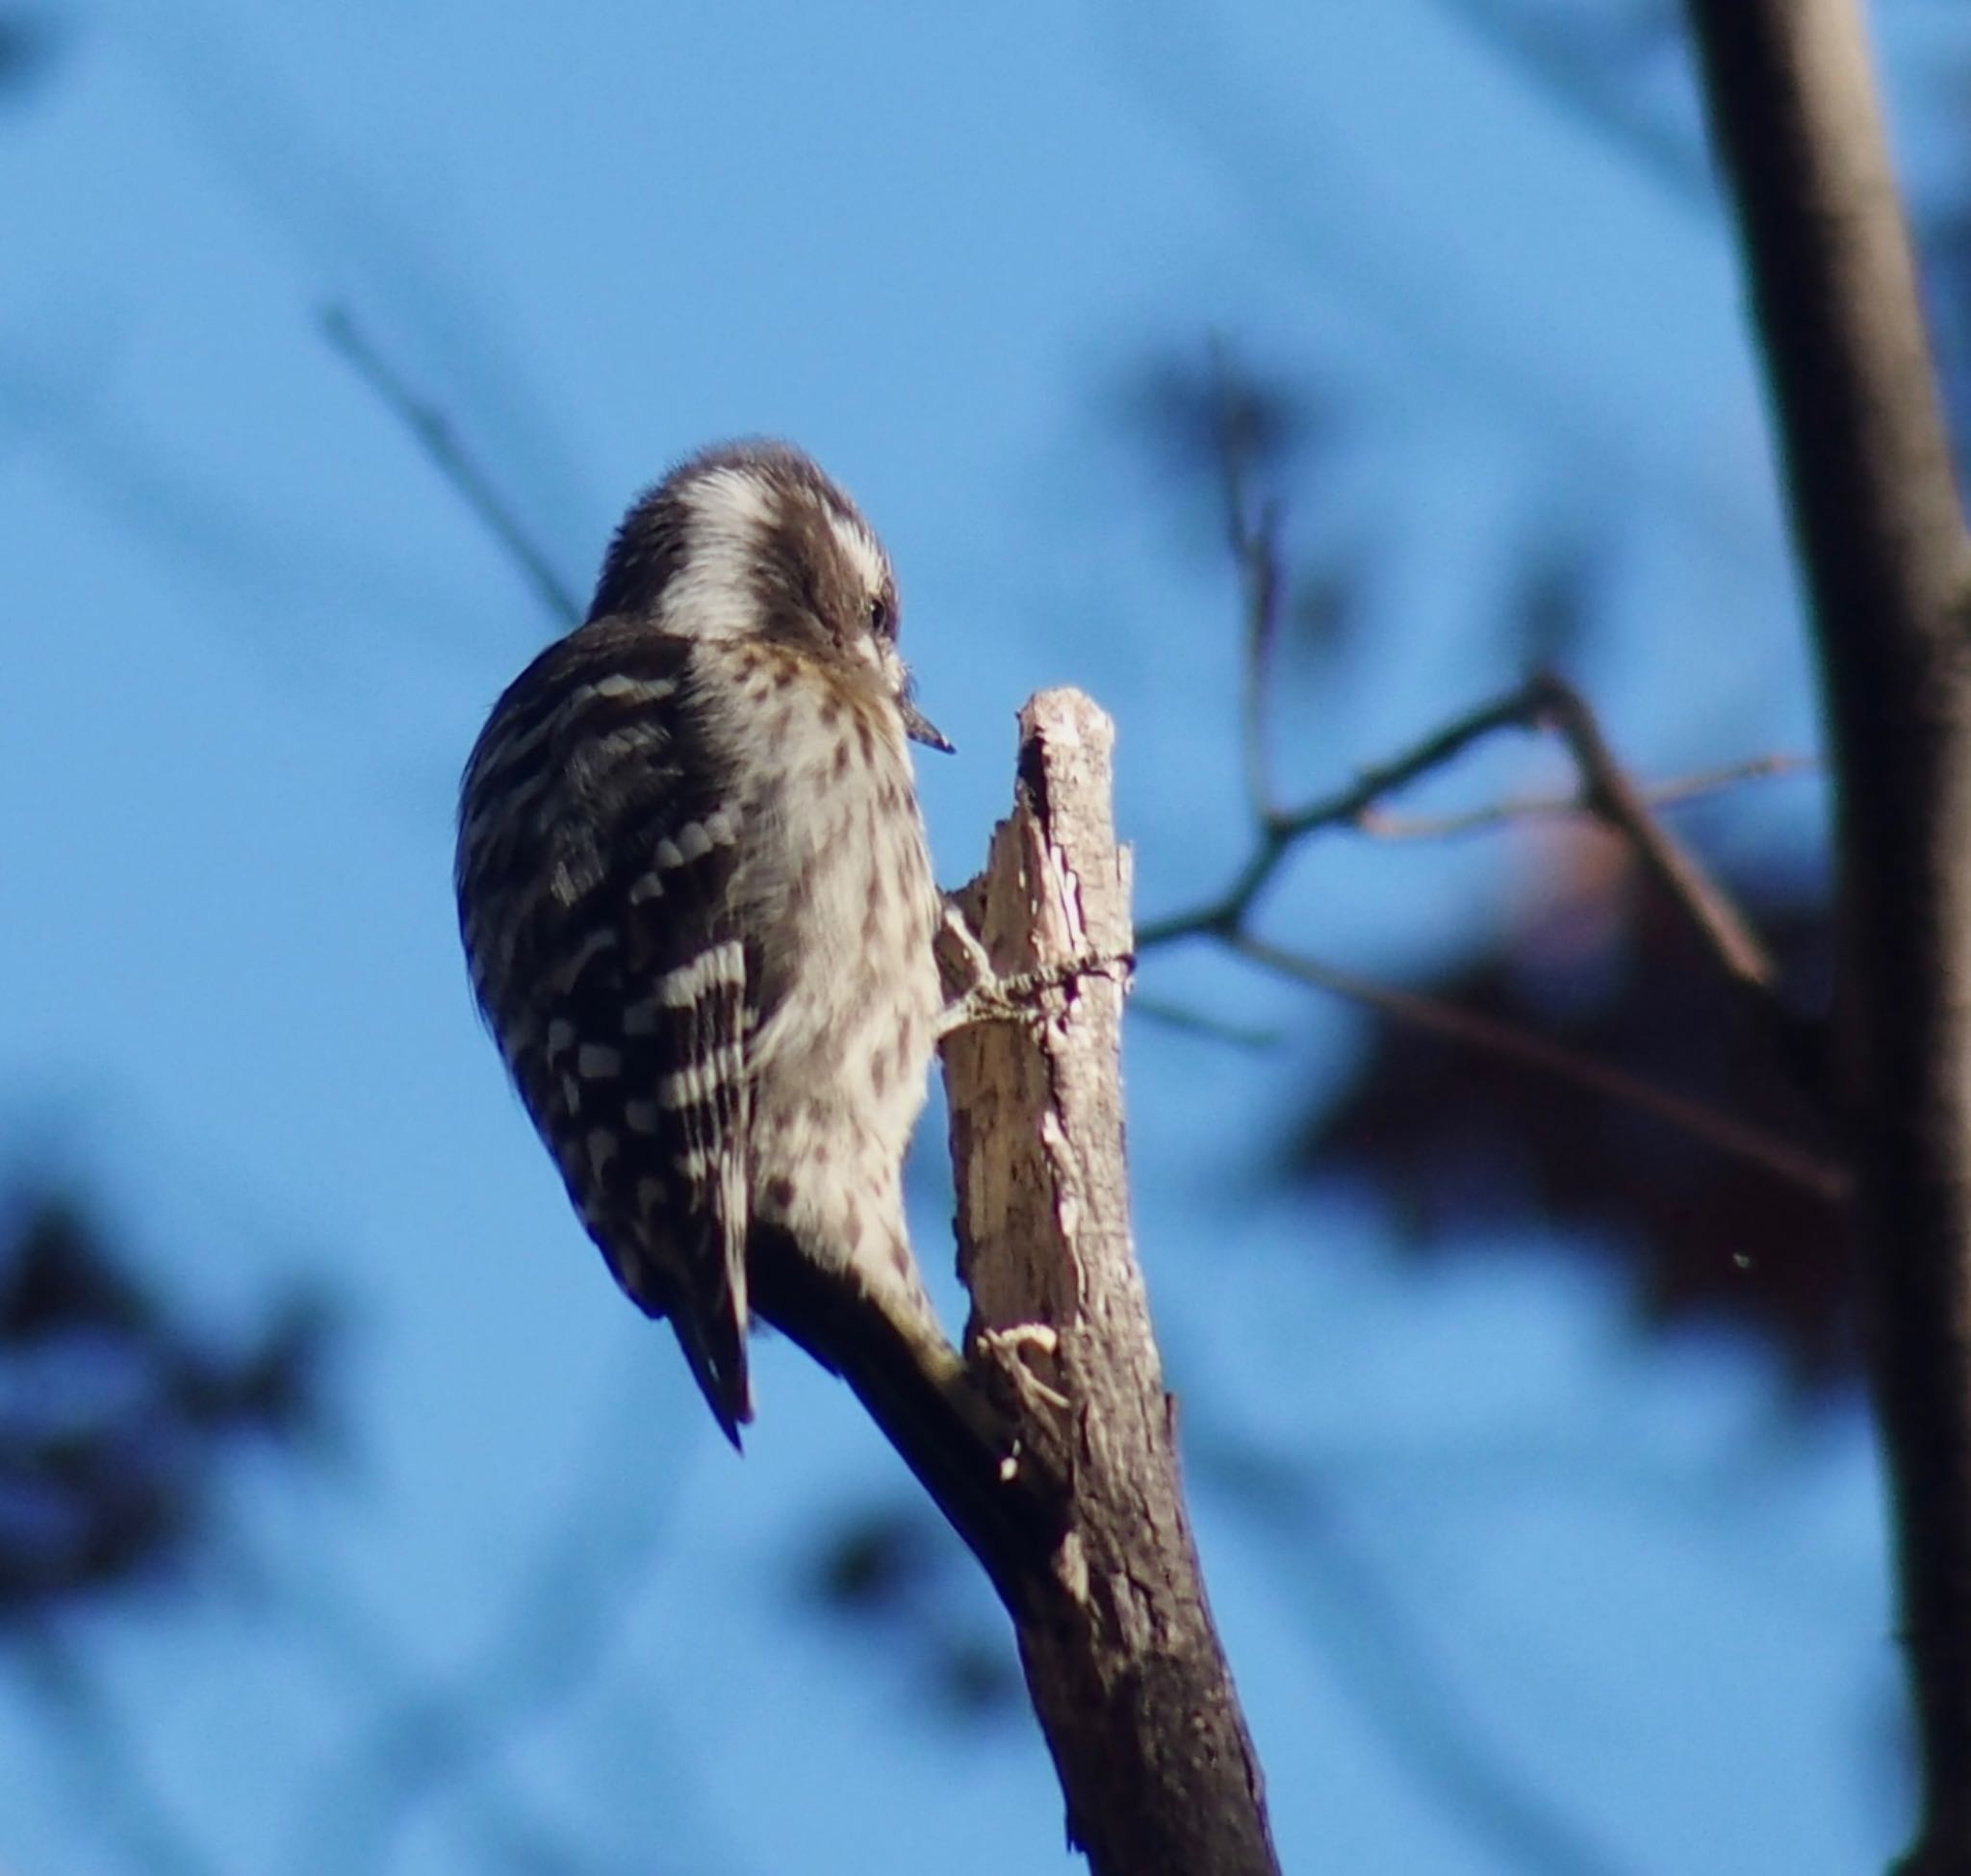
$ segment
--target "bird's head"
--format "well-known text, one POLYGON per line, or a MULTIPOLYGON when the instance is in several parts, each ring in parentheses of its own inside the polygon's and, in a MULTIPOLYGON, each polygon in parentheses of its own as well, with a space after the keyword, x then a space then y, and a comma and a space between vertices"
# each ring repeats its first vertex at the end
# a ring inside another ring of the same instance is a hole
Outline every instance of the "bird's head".
POLYGON ((616 532, 599 581, 589 619, 640 615, 678 636, 766 639, 856 674, 892 700, 910 737, 941 751, 952 746, 914 705, 910 676, 897 649, 899 611, 894 574, 882 543, 848 495, 805 453, 785 443, 759 441, 717 446, 692 457, 638 501, 616 532))

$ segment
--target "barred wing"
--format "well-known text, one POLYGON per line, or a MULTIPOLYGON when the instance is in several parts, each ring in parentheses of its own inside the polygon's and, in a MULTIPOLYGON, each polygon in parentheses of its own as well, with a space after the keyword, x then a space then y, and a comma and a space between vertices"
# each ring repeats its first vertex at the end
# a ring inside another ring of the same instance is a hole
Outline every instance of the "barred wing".
POLYGON ((531 1117, 558 1162, 573 1201, 623 1288, 651 1315, 669 1317, 703 1393, 730 1438, 752 1414, 746 1358, 749 1093, 745 1063, 754 1022, 745 956, 730 904, 740 828, 723 806, 704 798, 690 694, 686 646, 623 621, 598 620, 545 652, 500 701, 469 767, 462 806, 458 871, 461 920, 477 993, 531 1117))

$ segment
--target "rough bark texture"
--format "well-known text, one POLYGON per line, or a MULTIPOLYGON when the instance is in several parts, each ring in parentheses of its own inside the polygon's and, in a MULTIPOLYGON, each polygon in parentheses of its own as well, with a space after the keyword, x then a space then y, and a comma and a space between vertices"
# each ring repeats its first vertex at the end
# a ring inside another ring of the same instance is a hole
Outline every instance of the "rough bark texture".
POLYGON ((1847 1121, 1863 1223, 1856 1267, 1883 1447, 1892 1485, 1902 1622, 1914 1695, 1923 1810, 1906 1876, 1971 1872, 1971 561, 1903 216, 1887 154, 1856 0, 1692 0, 1715 142, 1733 187, 1785 467, 1796 544, 1812 601, 1835 761, 1842 976, 1832 1091, 1847 1121))
POLYGON ((1061 978, 1032 994, 1033 1017, 978 1024, 954 1035, 944 1048, 957 1181, 960 1267, 974 1301, 970 1356, 1016 1409, 1036 1454, 1066 1486, 1066 1536, 1038 1569, 993 1571, 1015 1622, 1026 1677, 1066 1795, 1068 1832, 1102 1876, 1267 1876, 1276 1871, 1256 1760, 1211 1618, 1181 1490, 1171 1400, 1166 1396, 1131 1234, 1119 1061, 1120 1022, 1131 939, 1129 858, 1115 843, 1111 815, 1112 723, 1078 692, 1042 693, 1023 710, 1015 812, 995 831, 986 871, 960 897, 997 974, 1061 978))

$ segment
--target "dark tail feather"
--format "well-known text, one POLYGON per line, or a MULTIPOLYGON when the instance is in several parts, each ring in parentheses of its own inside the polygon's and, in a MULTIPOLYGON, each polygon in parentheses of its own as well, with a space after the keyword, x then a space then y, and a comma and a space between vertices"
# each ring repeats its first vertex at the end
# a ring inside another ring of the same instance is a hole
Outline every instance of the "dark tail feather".
POLYGON ((734 1287, 730 1272, 737 1258, 719 1265, 704 1254, 683 1264, 684 1274, 698 1276, 696 1297, 680 1287, 677 1257, 659 1258, 645 1254, 637 1232, 583 1212, 584 1221, 620 1287, 649 1317, 670 1321, 693 1376, 721 1429, 736 1449, 741 1449, 739 1426, 753 1419, 747 1353, 743 1263, 738 1265, 738 1285, 734 1287))
POLYGON ((728 1336, 725 1332, 730 1325, 725 1318, 718 1322, 720 1347, 714 1349, 699 1318, 687 1309, 673 1309, 668 1316, 689 1368, 721 1429, 736 1450, 743 1450, 739 1427, 753 1419, 748 1364, 743 1331, 728 1336))
POLYGON ((756 1231, 751 1270, 753 1300, 758 1313, 848 1384, 952 1526, 1001 1583, 1008 1570, 1043 1568, 1062 1533, 1058 1496, 1037 1475, 1031 1458, 1015 1453, 1011 1428, 968 1375, 961 1357, 941 1338, 901 1323, 837 1276, 818 1271, 785 1242, 761 1243, 769 1234, 756 1231))

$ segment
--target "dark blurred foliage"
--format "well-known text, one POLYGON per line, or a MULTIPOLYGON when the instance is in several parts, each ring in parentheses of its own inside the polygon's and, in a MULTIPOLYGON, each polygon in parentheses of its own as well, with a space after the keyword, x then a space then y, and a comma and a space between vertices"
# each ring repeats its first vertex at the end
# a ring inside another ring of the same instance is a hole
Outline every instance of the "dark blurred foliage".
POLYGON ((34 7, 0 8, 0 107, 17 104, 32 96, 52 70, 64 43, 64 31, 49 13, 34 7))
MULTIPOLYGON (((1404 1243, 1423 1260, 1545 1224, 1558 1252, 1613 1262, 1625 1272, 1640 1327, 1651 1334, 1698 1323, 1736 1323, 1769 1343, 1806 1395, 1827 1391, 1850 1375, 1855 1353, 1842 1264, 1846 1221, 1839 1202, 1633 1105, 1594 1094, 1509 1060, 1378 1017, 1351 1082, 1295 1123, 1283 1161, 1288 1177, 1310 1183, 1343 1176, 1367 1179, 1402 1224, 1404 1243)), ((1642 881, 1612 835, 1580 826, 1542 842, 1537 895, 1519 921, 1421 989, 1437 1000, 1502 1020, 1759 1129, 1832 1169, 1835 1151, 1768 1031, 1753 1021, 1663 895, 1642 881)), ((1810 1006, 1823 1000, 1830 958, 1824 883, 1765 870, 1725 882, 1768 942, 1795 997, 1810 1006)))
POLYGON ((848 1632, 848 1640, 859 1650, 874 1646, 911 1675, 915 1687, 955 1723, 1010 1717, 1025 1711, 1024 1685, 995 1604, 978 1591, 977 1573, 956 1538, 915 1496, 849 1512, 799 1559, 801 1599, 848 1632))
POLYGON ((1258 474, 1272 482, 1304 468, 1309 451, 1330 441, 1342 416, 1339 400, 1323 390, 1259 373, 1217 343, 1198 354, 1160 355, 1141 361, 1113 390, 1114 414, 1132 442, 1142 450, 1154 473, 1182 484, 1191 480, 1199 464, 1235 462, 1243 474, 1258 474))
POLYGON ((294 1298, 276 1307, 242 1346, 226 1346, 185 1318, 142 1280, 79 1203, 62 1195, 30 1192, 0 1208, 0 1623, 32 1622, 90 1600, 153 1580, 189 1559, 207 1531, 223 1469, 245 1437, 292 1445, 317 1429, 327 1314, 309 1298, 294 1298))
MULTIPOLYGON (((1296 383, 1287 373, 1263 369, 1218 341, 1140 359, 1107 389, 1106 413, 1126 450, 1148 469, 1158 497, 1175 500, 1186 535, 1232 570, 1253 531, 1279 522, 1278 492, 1293 491, 1293 520, 1318 509, 1323 470, 1349 442, 1349 404, 1340 387, 1323 379, 1296 383)), ((1279 565, 1278 617, 1269 619, 1265 651, 1279 675, 1292 678, 1321 668, 1347 650, 1374 572, 1374 544, 1345 538, 1308 544, 1279 565)))

